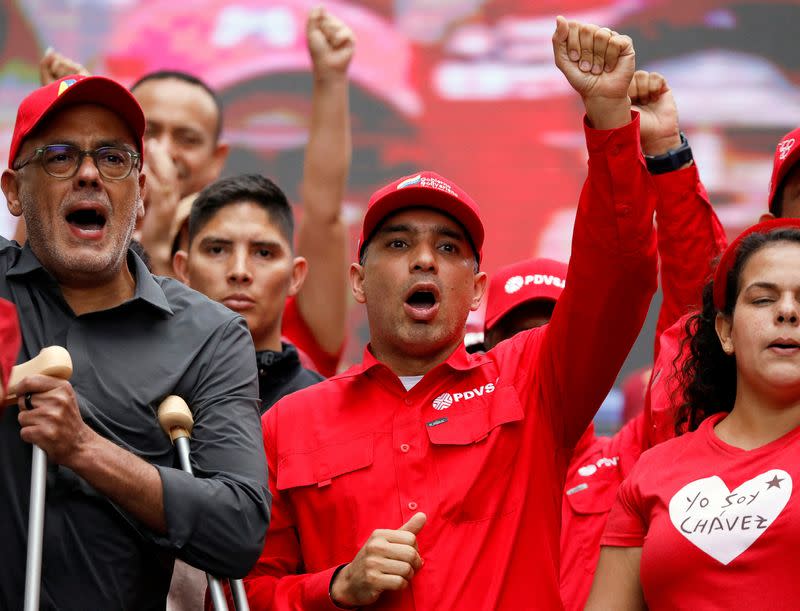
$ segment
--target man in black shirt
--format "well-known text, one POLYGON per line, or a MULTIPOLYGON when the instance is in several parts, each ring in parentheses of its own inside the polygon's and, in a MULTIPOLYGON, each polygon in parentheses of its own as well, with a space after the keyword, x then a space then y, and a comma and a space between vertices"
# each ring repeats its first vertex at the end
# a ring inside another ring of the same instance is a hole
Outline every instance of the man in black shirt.
POLYGON ((258 418, 253 346, 243 319, 173 280, 152 276, 128 244, 137 218, 143 213, 141 193, 146 180, 141 170, 144 117, 134 98, 121 85, 102 77, 69 76, 31 93, 19 108, 2 187, 12 214, 26 218, 29 234, 25 247, 0 237, 0 295, 18 308, 23 343, 18 362, 33 358, 45 345, 62 344, 71 354, 74 370, 70 383, 46 376, 27 376, 15 388, 20 404, 0 412, 0 531, 6 559, 0 572, 0 608, 22 608, 31 442, 45 450, 49 460, 45 519, 41 609, 163 609, 175 557, 218 575, 242 577, 258 557, 269 520, 269 496, 264 473, 265 462, 258 418), (193 410, 192 458, 196 479, 178 470, 171 442, 160 429, 156 415, 159 403, 170 394, 182 395, 193 410))
POLYGON ((189 218, 189 251, 177 251, 173 263, 179 278, 190 286, 242 315, 246 320, 255 345, 262 413, 287 394, 321 381, 323 376, 302 367, 296 348, 281 339, 281 322, 286 299, 299 291, 307 273, 307 263, 304 258, 295 256, 293 248, 294 219, 290 205, 284 193, 271 180, 259 175, 242 175, 231 178, 222 179, 205 188, 193 203, 189 218))

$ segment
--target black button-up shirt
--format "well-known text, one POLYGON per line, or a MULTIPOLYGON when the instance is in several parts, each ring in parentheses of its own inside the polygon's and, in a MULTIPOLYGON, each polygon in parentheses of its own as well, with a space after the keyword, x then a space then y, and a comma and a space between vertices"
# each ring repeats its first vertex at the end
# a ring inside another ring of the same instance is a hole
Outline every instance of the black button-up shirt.
MULTIPOLYGON (((172 279, 152 276, 135 253, 128 252, 128 264, 136 282, 135 296, 121 305, 107 310, 76 316, 63 298, 59 286, 30 249, 0 237, 0 294, 18 307, 23 343, 18 363, 36 356, 43 346, 63 345, 72 357, 74 372, 71 380, 84 421, 104 437, 154 465, 162 476, 167 535, 154 534, 86 483, 79 475, 64 466, 50 465, 48 473, 42 574, 41 609, 163 609, 175 557, 218 575, 243 576, 259 556, 268 524, 270 501, 258 408, 258 388, 254 348, 243 318, 172 279), (157 421, 157 405, 171 393, 184 397, 192 410, 195 423, 191 438, 192 461, 196 479, 179 470, 175 449, 157 421)), ((22 609, 29 497, 31 446, 20 439, 16 405, 0 413, 0 531, 4 559, 0 573, 0 609, 22 609)))

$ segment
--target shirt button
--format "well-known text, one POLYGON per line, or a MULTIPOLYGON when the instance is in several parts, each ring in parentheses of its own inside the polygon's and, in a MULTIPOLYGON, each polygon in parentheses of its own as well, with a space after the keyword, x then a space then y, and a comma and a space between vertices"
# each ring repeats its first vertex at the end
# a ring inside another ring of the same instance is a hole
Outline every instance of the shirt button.
POLYGON ((621 153, 622 149, 623 148, 619 145, 614 145, 611 149, 611 151, 612 155, 617 156, 621 153))
POLYGON ((400 445, 400 450, 405 453, 409 451, 410 449, 410 448, 409 444, 406 444, 404 443, 400 445))
POLYGON ((416 511, 418 507, 418 503, 412 501, 408 503, 408 509, 412 511, 416 511))
POLYGON ((412 404, 412 400, 410 399, 405 399, 404 402, 406 405, 410 405, 412 404))

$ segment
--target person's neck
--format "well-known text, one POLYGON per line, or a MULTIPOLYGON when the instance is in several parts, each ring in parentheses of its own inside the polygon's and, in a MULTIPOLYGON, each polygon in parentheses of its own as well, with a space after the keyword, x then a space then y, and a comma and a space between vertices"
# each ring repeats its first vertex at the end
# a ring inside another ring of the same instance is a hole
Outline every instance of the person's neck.
POLYGON ((784 397, 757 391, 738 385, 733 409, 729 415, 716 425, 715 430, 718 437, 726 443, 744 450, 752 450, 772 442, 800 426, 800 399, 797 395, 784 397))
POLYGON ((424 375, 434 368, 447 360, 463 340, 454 343, 432 353, 418 354, 410 354, 397 346, 384 345, 379 342, 370 342, 370 349, 375 358, 389 368, 397 377, 424 375))
POLYGON ((89 313, 110 309, 133 297, 135 293, 136 282, 127 264, 123 264, 119 272, 108 281, 104 282, 87 284, 79 283, 68 283, 60 284, 63 297, 74 313, 78 316, 89 313))
POLYGON ((282 346, 280 330, 281 326, 279 322, 274 328, 258 336, 251 334, 256 352, 270 351, 281 352, 283 348, 282 346))

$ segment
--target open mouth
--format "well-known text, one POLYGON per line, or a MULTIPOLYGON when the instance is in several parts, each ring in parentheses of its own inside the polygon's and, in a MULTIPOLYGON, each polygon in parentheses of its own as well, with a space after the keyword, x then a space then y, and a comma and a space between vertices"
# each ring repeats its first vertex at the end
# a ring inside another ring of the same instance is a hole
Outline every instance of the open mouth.
POLYGON ((412 293, 409 297, 406 302, 414 308, 425 309, 433 307, 437 302, 434 294, 432 291, 420 290, 412 293))
POLYGON ((404 307, 411 318, 418 321, 429 321, 437 314, 439 303, 439 296, 438 289, 433 285, 429 286, 418 286, 412 289, 405 300, 404 307))
POLYGON ((69 225, 81 231, 90 232, 94 232, 102 230, 106 224, 106 218, 102 211, 98 209, 88 208, 75 210, 66 215, 66 220, 69 225))

